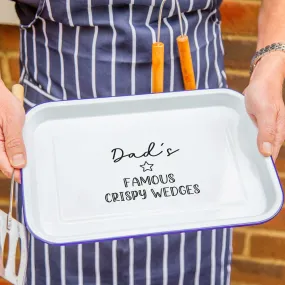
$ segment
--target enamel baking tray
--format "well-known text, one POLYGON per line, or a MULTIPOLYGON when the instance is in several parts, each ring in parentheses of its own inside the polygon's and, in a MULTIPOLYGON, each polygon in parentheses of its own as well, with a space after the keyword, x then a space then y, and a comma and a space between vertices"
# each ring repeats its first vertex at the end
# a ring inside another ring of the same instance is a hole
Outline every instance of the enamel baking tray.
POLYGON ((272 159, 263 157, 259 152, 256 144, 257 130, 246 112, 243 95, 228 89, 216 89, 196 91, 82 100, 53 102, 35 106, 27 115, 23 133, 27 151, 28 164, 22 171, 25 220, 29 230, 36 237, 50 244, 62 244, 113 239, 210 228, 243 226, 266 222, 274 217, 281 209, 283 202, 283 191, 272 159))

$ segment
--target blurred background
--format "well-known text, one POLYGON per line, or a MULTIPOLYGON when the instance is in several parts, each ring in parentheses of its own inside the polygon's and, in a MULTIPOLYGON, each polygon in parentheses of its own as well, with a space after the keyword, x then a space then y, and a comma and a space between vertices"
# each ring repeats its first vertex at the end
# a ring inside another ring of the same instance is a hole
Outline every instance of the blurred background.
MULTIPOLYGON (((283 208, 279 214, 271 221, 262 225, 250 227, 238 228, 234 229, 233 246, 232 280, 231 285, 285 285, 285 208, 283 208)), ((222 28, 225 51, 225 59, 226 71, 229 87, 240 92, 245 88, 249 79, 249 73, 248 73, 250 61, 255 51, 257 35, 257 17, 260 4, 260 0, 224 0, 221 8, 222 18, 222 28)), ((19 67, 18 63, 19 55, 19 39, 18 22, 12 2, 1 0, 0 19, 0 71, 3 79, 9 88, 19 79, 19 67)), ((0 175, 0 208, 7 212, 9 200, 9 180, 0 175)), ((276 164, 283 187, 285 186, 285 143, 276 164)), ((8 283, 0 279, 0 285, 8 283)))

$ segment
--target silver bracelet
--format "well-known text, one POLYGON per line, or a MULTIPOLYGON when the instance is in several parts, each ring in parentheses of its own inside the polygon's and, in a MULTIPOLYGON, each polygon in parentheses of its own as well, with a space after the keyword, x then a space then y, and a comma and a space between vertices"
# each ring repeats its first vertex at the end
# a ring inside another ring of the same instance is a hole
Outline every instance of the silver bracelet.
POLYGON ((274 43, 272 44, 267 46, 263 48, 256 52, 256 53, 254 56, 251 61, 250 70, 250 75, 251 75, 255 67, 259 61, 263 57, 269 53, 270 53, 274 51, 280 51, 285 52, 285 43, 274 43))

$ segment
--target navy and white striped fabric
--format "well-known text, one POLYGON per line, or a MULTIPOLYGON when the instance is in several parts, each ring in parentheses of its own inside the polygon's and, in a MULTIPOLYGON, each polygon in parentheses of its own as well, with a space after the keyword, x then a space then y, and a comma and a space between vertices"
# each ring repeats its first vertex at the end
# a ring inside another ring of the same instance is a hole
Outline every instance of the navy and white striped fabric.
MULTIPOLYGON (((21 23, 21 82, 25 87, 25 109, 28 110, 35 105, 54 100, 86 99, 85 98, 143 94, 151 92, 151 46, 156 37, 160 0, 14 0, 21 23)), ((47 245, 30 235, 29 242, 29 261, 27 273, 27 285, 154 285, 230 285, 230 267, 232 251, 232 229, 217 229, 204 231, 131 239, 119 240, 59 247, 47 245)), ((197 89, 227 87, 223 61, 224 52, 221 36, 219 8, 221 0, 180 0, 183 21, 190 39, 197 89)), ((165 44, 165 91, 183 90, 176 39, 180 31, 175 0, 167 0, 163 13, 161 39, 165 44)), ((19 216, 22 220, 22 202, 19 188, 18 203, 19 216)))

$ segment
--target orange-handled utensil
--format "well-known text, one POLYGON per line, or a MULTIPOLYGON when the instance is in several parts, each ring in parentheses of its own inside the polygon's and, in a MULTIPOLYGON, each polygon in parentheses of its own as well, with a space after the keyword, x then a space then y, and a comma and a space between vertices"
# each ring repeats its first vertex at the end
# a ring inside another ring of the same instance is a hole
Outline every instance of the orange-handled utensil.
MULTIPOLYGON (((183 81, 185 90, 191 90, 196 89, 195 78, 192 60, 191 53, 190 45, 188 36, 183 32, 182 19, 180 7, 178 0, 176 0, 176 4, 178 11, 179 22, 181 35, 176 38, 179 53, 180 63, 183 81)), ((161 27, 162 13, 163 7, 166 1, 167 0, 162 0, 159 13, 158 23, 157 40, 152 45, 152 93, 158 93, 163 92, 164 80, 164 44, 160 40, 161 27)))
POLYGON ((183 80, 185 90, 191 90, 196 89, 195 77, 193 68, 193 64, 192 59, 190 46, 189 39, 185 32, 183 32, 182 21, 181 12, 179 2, 180 1, 176 0, 176 4, 177 6, 179 19, 181 35, 177 37, 176 42, 177 40, 178 52, 179 52, 180 64, 183 80))
POLYGON ((192 90, 196 89, 195 77, 194 72, 191 53, 190 47, 189 40, 187 35, 182 35, 178 37, 177 38, 177 42, 180 60, 180 63, 181 69, 184 85, 185 90, 192 90))
POLYGON ((164 45, 160 40, 161 24, 163 7, 166 0, 163 0, 160 7, 158 22, 157 40, 152 45, 152 93, 159 93, 163 92, 164 82, 164 45))
POLYGON ((154 42, 152 46, 152 92, 154 93, 158 93, 163 92, 164 78, 164 44, 160 42, 154 42))

